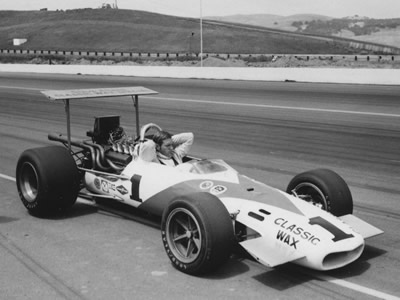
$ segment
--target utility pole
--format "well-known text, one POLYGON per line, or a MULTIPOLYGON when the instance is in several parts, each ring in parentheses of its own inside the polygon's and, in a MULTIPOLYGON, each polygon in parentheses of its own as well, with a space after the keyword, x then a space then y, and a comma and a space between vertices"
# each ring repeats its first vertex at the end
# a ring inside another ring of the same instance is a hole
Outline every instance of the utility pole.
POLYGON ((200 0, 200 55, 201 63, 201 67, 203 67, 203 37, 202 26, 203 28, 202 23, 202 0, 200 0))

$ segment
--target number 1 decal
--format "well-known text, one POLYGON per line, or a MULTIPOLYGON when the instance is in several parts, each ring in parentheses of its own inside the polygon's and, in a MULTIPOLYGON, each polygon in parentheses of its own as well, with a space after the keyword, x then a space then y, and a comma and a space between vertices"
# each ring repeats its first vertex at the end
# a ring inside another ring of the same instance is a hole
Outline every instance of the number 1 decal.
POLYGON ((349 238, 354 237, 352 234, 348 234, 344 232, 333 224, 319 216, 317 217, 311 218, 309 224, 312 225, 318 225, 322 227, 334 235, 333 241, 335 242, 349 238))
POLYGON ((142 199, 140 199, 139 194, 139 189, 140 183, 142 176, 136 174, 132 176, 130 180, 132 184, 131 189, 131 199, 140 202, 142 202, 142 199))

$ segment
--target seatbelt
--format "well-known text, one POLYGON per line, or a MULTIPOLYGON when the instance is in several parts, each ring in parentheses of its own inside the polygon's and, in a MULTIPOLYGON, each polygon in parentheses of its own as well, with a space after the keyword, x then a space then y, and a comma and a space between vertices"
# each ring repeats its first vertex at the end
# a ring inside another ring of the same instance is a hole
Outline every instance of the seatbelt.
MULTIPOLYGON (((173 161, 175 166, 179 164, 173 156, 171 158, 173 161)), ((162 165, 167 165, 162 161, 163 160, 159 158, 159 160, 162 165)))

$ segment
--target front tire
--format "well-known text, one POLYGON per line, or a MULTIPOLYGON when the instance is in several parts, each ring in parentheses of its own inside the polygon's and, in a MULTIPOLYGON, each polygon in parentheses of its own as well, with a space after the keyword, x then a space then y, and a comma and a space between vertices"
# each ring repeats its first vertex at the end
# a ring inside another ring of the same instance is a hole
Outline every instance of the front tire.
POLYGON ((193 275, 200 275, 214 270, 226 262, 231 253, 234 240, 233 225, 229 214, 226 208, 218 198, 208 193, 197 193, 184 198, 178 198, 172 201, 163 213, 161 227, 164 247, 174 267, 182 272, 193 275))
POLYGON ((16 171, 16 182, 19 195, 22 202, 29 212, 34 215, 41 216, 50 215, 60 211, 64 211, 71 207, 76 201, 79 190, 80 182, 79 173, 74 160, 69 152, 65 147, 59 146, 48 146, 39 148, 29 149, 23 152, 18 161, 16 171))
POLYGON ((338 217, 348 214, 352 214, 353 210, 353 202, 350 190, 347 184, 341 176, 331 170, 325 169, 316 169, 296 175, 290 182, 287 187, 286 192, 292 194, 317 206, 324 210, 325 210, 338 217))

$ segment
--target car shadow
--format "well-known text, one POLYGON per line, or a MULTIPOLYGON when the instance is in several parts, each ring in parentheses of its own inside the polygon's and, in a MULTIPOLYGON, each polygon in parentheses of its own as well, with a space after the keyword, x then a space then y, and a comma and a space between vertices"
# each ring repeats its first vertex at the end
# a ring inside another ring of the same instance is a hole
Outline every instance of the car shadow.
POLYGON ((253 277, 256 280, 269 287, 280 291, 315 280, 325 280, 326 276, 344 280, 361 275, 370 269, 371 265, 370 260, 383 255, 388 252, 386 251, 372 246, 366 245, 363 253, 358 260, 344 267, 329 271, 319 271, 313 270, 291 263, 276 267, 253 277))
POLYGON ((300 286, 312 281, 325 281, 327 277, 345 279, 358 276, 368 270, 371 264, 365 263, 359 264, 356 266, 351 265, 332 271, 318 271, 309 269, 307 268, 289 263, 284 265, 276 267, 257 275, 253 276, 253 278, 264 285, 276 290, 283 291, 298 286, 300 286))
POLYGON ((18 218, 14 218, 5 216, 0 216, 0 224, 3 224, 16 221, 20 220, 18 218))
POLYGON ((156 229, 161 229, 161 217, 153 215, 147 212, 143 211, 139 209, 126 204, 109 199, 96 199, 96 206, 98 209, 98 213, 105 215, 131 220, 138 223, 152 227, 156 229))
POLYGON ((109 199, 100 199, 100 198, 93 202, 88 200, 82 201, 77 201, 70 209, 49 215, 36 215, 29 212, 28 213, 36 218, 52 220, 60 220, 77 218, 96 213, 113 217, 127 219, 137 222, 159 229, 161 222, 161 218, 135 208, 126 204, 109 199))
POLYGON ((229 261, 216 270, 209 274, 204 275, 199 277, 208 279, 217 280, 222 280, 235 277, 245 273, 249 271, 249 266, 245 263, 243 259, 239 259, 236 257, 232 257, 228 260, 229 261))
POLYGON ((308 275, 303 273, 299 271, 298 267, 291 264, 287 264, 279 267, 272 268, 260 274, 253 276, 253 280, 254 279, 266 286, 270 288, 275 290, 282 291, 298 286, 302 285, 314 279, 308 275))
POLYGON ((33 214, 29 211, 28 212, 30 215, 40 219, 57 220, 71 219, 80 217, 96 213, 98 212, 98 208, 92 204, 86 203, 76 202, 71 208, 66 211, 62 211, 50 214, 51 215, 47 215, 45 214, 41 215, 33 214))
POLYGON ((383 255, 387 253, 387 251, 375 247, 367 244, 364 249, 364 251, 359 259, 360 260, 362 260, 367 261, 372 259, 383 255))

